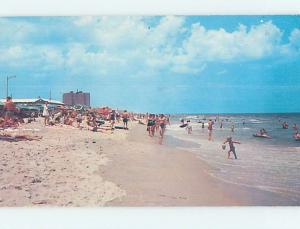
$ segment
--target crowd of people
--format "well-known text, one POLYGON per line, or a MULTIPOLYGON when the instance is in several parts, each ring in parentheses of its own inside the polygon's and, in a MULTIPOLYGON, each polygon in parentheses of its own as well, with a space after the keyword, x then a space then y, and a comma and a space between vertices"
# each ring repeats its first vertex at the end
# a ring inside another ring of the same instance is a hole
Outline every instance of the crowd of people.
MULTIPOLYGON (((228 127, 231 132, 235 132, 235 126, 233 122, 232 122, 228 119, 223 120, 219 120, 218 117, 215 119, 210 119, 206 121, 202 120, 197 122, 204 131, 205 127, 206 126, 207 126, 208 134, 208 141, 212 141, 212 136, 214 128, 214 127, 218 122, 220 124, 218 128, 223 129, 224 127, 224 122, 228 122, 228 127)), ((228 154, 228 158, 230 158, 231 153, 233 154, 235 159, 237 159, 237 157, 234 144, 241 144, 240 142, 233 140, 231 136, 226 138, 222 146, 223 150, 227 149, 226 148, 226 143, 228 143, 229 147, 228 154)), ((192 134, 192 130, 193 130, 191 123, 191 122, 188 118, 187 120, 181 119, 180 122, 181 122, 180 126, 181 128, 185 128, 188 134, 192 134)), ((272 137, 265 128, 261 128, 257 133, 253 134, 254 137, 258 137, 271 139, 272 137)), ((293 135, 293 138, 298 141, 300 141, 300 134, 298 125, 295 122, 292 127, 292 130, 295 131, 293 135)), ((289 129, 289 125, 287 121, 281 122, 281 120, 279 120, 280 126, 281 124, 282 129, 289 129)), ((244 127, 246 123, 244 119, 242 120, 242 124, 244 127)))
MULTIPOLYGON (((48 102, 46 101, 39 116, 43 118, 43 124, 47 126, 66 125, 81 129, 87 129, 93 131, 99 131, 121 129, 128 130, 128 121, 138 121, 143 124, 146 122, 148 134, 153 137, 157 132, 161 138, 163 138, 167 125, 170 124, 170 116, 162 114, 136 114, 129 112, 126 110, 122 111, 122 112, 107 108, 101 110, 97 109, 93 109, 77 110, 73 108, 62 106, 50 107, 48 102)), ((17 127, 22 123, 36 121, 36 117, 28 117, 27 119, 21 118, 20 111, 14 103, 11 97, 7 97, 6 101, 3 108, 2 113, 0 113, 0 127, 5 128, 9 127, 13 128, 17 127)))
MULTIPOLYGON (((96 109, 77 110, 71 107, 60 106, 56 107, 49 107, 48 101, 44 103, 42 113, 39 115, 43 117, 43 124, 47 126, 64 125, 71 126, 76 128, 90 130, 95 132, 112 131, 116 129, 121 129, 128 130, 128 121, 138 121, 139 123, 147 126, 147 131, 149 136, 153 138, 157 132, 160 139, 163 139, 167 125, 170 125, 170 115, 160 114, 135 114, 131 113, 126 110, 122 111, 122 112, 107 108, 100 111, 96 109)), ((14 103, 11 97, 7 97, 6 101, 2 110, 0 110, 0 128, 9 128, 7 127, 15 128, 26 121, 20 116, 20 111, 14 103)), ((205 123, 203 120, 198 122, 203 130, 206 124, 208 132, 208 141, 212 141, 212 135, 214 127, 217 122, 217 118, 215 119, 210 119, 205 123)), ((229 143, 228 159, 231 153, 237 158, 234 144, 240 144, 240 142, 235 141, 229 136, 223 143, 222 148, 226 148, 225 144, 229 143)), ((181 119, 181 123, 180 127, 185 128, 188 134, 192 134, 193 129, 190 120, 181 119)), ((255 137, 273 138, 268 133, 266 129, 262 128, 256 133, 252 135, 255 137)), ((300 140, 300 135, 298 126, 295 124, 291 127, 295 132, 293 136, 295 140, 300 140)), ((229 122, 229 120, 218 120, 220 130, 224 128, 224 122, 229 122)), ((279 121, 283 129, 288 129, 290 125, 285 121, 283 122, 279 121)), ((34 116, 26 118, 28 123, 36 120, 34 116)), ((231 123, 230 128, 231 132, 235 132, 235 127, 233 123, 231 123)), ((243 119, 243 126, 245 125, 245 121, 243 119)))
MULTIPOLYGON (((117 112, 116 110, 109 109, 103 110, 106 112, 100 112, 96 109, 77 110, 71 107, 59 106, 53 107, 49 107, 47 100, 43 106, 42 113, 38 115, 43 118, 43 124, 46 126, 65 125, 75 127, 75 128, 86 129, 93 131, 101 131, 108 130, 121 129, 128 130, 128 123, 130 120, 134 120, 134 115, 126 110, 117 112)), ((25 121, 29 123, 37 120, 34 116, 24 119, 21 114, 11 97, 7 97, 6 101, 3 107, 0 112, 0 128, 17 128, 20 124, 25 123, 25 121)))
POLYGON ((112 131, 116 129, 121 129, 128 130, 128 123, 130 120, 134 120, 134 115, 125 110, 121 113, 114 110, 110 110, 109 112, 101 113, 92 109, 86 110, 82 110, 80 111, 72 109, 67 109, 63 106, 59 107, 54 110, 49 112, 48 104, 46 103, 43 110, 44 124, 47 125, 55 125, 59 124, 72 126, 81 129, 87 129, 95 132, 100 131, 104 131, 110 130, 112 131))
MULTIPOLYGON (((43 119, 44 126, 49 126, 66 125, 81 129, 85 129, 97 132, 98 131, 100 132, 118 129, 128 130, 128 121, 138 121, 143 124, 146 122, 148 134, 152 137, 157 133, 162 138, 163 138, 167 125, 170 124, 170 116, 162 114, 136 114, 126 111, 128 110, 118 111, 107 108, 101 110, 97 109, 93 109, 77 110, 73 108, 64 106, 50 107, 48 102, 46 101, 39 116, 43 119)), ((20 116, 20 111, 14 103, 11 97, 7 97, 2 113, 0 113, 0 127, 5 128, 17 128, 21 123, 37 121, 35 117, 29 117, 25 119, 20 116)))
POLYGON ((155 114, 146 114, 147 128, 148 134, 151 138, 152 137, 154 136, 156 132, 158 132, 160 137, 163 139, 167 124, 170 124, 170 116, 168 115, 169 116, 162 114, 159 115, 155 114))

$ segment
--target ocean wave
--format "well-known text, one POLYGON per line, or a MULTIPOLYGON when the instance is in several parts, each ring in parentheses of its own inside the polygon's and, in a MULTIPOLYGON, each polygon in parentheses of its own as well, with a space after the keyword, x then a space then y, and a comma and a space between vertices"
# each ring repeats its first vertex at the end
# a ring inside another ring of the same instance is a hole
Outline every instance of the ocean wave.
POLYGON ((254 188, 256 189, 270 192, 283 195, 287 198, 291 199, 290 200, 299 202, 300 200, 300 192, 298 191, 288 189, 277 187, 268 186, 262 185, 250 185, 242 182, 234 181, 227 179, 219 175, 214 174, 212 171, 206 170, 205 171, 205 172, 216 179, 220 180, 226 183, 242 186, 249 188, 254 188))
POLYGON ((186 116, 185 119, 198 119, 198 116, 186 116))
POLYGON ((200 145, 200 143, 198 139, 194 138, 193 138, 189 135, 184 136, 180 135, 168 134, 166 131, 166 135, 172 136, 172 137, 177 139, 180 140, 187 142, 191 142, 196 143, 200 145))
POLYGON ((262 123, 263 123, 263 121, 256 119, 249 119, 248 121, 251 123, 259 123, 257 124, 262 123))

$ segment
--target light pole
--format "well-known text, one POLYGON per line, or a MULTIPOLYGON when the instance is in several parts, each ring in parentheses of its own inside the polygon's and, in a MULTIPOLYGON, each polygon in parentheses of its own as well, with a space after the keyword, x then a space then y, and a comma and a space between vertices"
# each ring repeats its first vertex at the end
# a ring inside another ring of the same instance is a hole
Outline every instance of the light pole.
POLYGON ((9 81, 10 79, 15 78, 16 78, 15 74, 14 76, 7 76, 7 86, 6 90, 7 88, 6 93, 6 97, 8 97, 9 81))

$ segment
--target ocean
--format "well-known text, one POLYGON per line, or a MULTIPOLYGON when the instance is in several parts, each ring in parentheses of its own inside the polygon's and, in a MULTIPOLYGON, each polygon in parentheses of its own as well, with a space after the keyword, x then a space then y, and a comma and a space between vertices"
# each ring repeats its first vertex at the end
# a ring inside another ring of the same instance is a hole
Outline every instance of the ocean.
POLYGON ((167 127, 166 136, 166 144, 195 153, 197 157, 207 163, 206 172, 213 176, 226 182, 252 187, 277 193, 300 203, 300 141, 296 141, 292 138, 295 131, 292 127, 294 123, 300 126, 300 113, 294 113, 290 114, 242 114, 210 115, 175 115, 171 116, 171 125, 167 127), (234 141, 238 141, 242 144, 235 144, 236 151, 238 159, 227 159, 228 143, 224 151, 221 146, 228 136, 232 137, 234 141), (185 128, 180 128, 180 119, 191 120, 192 134, 188 134, 185 128), (212 141, 208 141, 208 134, 207 123, 209 119, 216 120, 212 134, 212 141), (273 139, 260 138, 252 137, 263 127, 273 139), (285 121, 289 123, 289 129, 283 129, 281 123, 285 121), (205 128, 203 129, 199 121, 205 122, 205 128), (220 128, 220 124, 223 119, 223 128, 220 128), (230 131, 233 124, 234 126, 234 132, 230 131))

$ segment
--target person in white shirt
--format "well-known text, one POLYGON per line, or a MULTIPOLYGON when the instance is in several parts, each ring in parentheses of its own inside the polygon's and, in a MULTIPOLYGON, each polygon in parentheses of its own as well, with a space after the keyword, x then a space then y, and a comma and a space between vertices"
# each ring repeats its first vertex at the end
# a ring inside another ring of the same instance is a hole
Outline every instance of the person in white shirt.
POLYGON ((43 109, 44 122, 45 126, 49 124, 49 115, 48 102, 45 102, 43 109))

